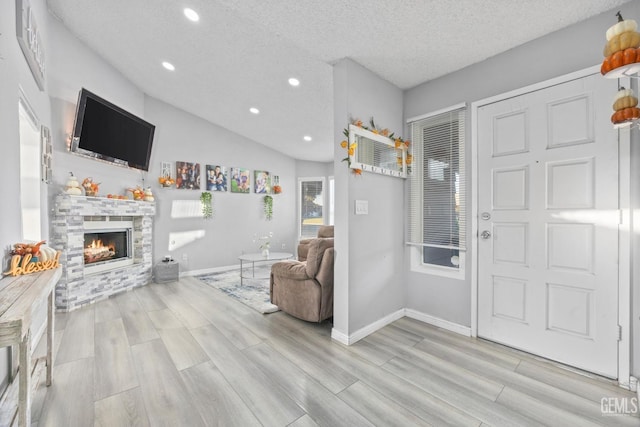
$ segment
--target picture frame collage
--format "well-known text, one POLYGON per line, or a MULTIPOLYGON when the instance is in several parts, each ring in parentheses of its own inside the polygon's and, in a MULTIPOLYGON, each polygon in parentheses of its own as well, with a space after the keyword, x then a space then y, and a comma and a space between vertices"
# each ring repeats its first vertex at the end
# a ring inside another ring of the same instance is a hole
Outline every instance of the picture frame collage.
POLYGON ((218 164, 205 164, 203 169, 200 163, 195 163, 183 161, 176 161, 174 169, 169 162, 162 162, 161 171, 162 177, 171 177, 175 173, 175 189, 199 190, 215 192, 225 192, 247 194, 251 193, 260 194, 273 194, 273 186, 279 184, 279 177, 272 175, 269 171, 261 170, 254 170, 252 174, 250 169, 239 167, 229 167, 218 164))

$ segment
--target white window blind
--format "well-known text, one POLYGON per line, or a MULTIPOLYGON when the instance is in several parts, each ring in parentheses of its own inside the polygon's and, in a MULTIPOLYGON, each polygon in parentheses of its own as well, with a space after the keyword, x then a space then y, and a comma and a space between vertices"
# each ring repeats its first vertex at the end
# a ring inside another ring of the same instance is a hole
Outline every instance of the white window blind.
POLYGON ((466 230, 465 217, 465 160, 464 156, 465 138, 465 107, 457 107, 447 111, 428 116, 411 122, 413 149, 413 164, 414 170, 410 180, 410 201, 408 238, 410 244, 422 246, 425 253, 423 262, 456 267, 458 251, 464 251, 466 230), (441 258, 441 262, 434 259, 441 258))
POLYGON ((324 199, 324 178, 300 178, 300 184, 299 215, 300 219, 299 232, 300 237, 316 237, 319 227, 325 224, 324 199))

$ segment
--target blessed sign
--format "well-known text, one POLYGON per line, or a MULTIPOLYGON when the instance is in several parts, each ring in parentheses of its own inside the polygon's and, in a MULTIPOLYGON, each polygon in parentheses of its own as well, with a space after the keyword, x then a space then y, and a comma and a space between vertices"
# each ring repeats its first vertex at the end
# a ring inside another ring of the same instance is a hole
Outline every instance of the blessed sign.
POLYGON ((23 256, 18 255, 14 255, 11 260, 11 265, 9 271, 3 273, 7 275, 15 276, 34 273, 56 268, 60 267, 59 262, 60 252, 58 251, 53 259, 45 261, 32 261, 32 255, 28 254, 23 256))

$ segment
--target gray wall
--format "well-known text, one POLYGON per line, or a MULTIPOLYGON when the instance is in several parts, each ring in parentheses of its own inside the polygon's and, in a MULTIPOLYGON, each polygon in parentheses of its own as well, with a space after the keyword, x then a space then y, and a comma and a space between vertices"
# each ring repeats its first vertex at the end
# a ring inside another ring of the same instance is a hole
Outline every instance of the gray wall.
MULTIPOLYGON (((183 265, 183 270, 194 270, 235 264, 240 253, 258 250, 253 241, 253 233, 274 232, 273 248, 293 250, 296 237, 291 226, 295 221, 295 200, 296 166, 293 159, 148 97, 114 68, 76 38, 56 19, 48 14, 44 0, 31 0, 45 51, 47 72, 45 91, 40 91, 36 85, 15 37, 15 1, 0 1, 0 138, 3 154, 0 158, 0 176, 7 185, 0 186, 0 198, 11 203, 3 203, 0 225, 0 246, 2 250, 2 271, 8 267, 8 252, 12 244, 22 240, 21 231, 18 110, 19 86, 23 89, 40 122, 51 129, 53 149, 53 184, 42 186, 43 212, 47 212, 55 194, 61 191, 69 172, 73 172, 79 179, 90 176, 101 183, 100 194, 124 194, 126 188, 144 184, 151 185, 157 197, 158 217, 154 230, 156 260, 167 253, 167 236, 174 231, 204 229, 205 237, 183 247, 173 255, 181 262, 184 253, 189 261, 183 265), (159 125, 152 156, 152 167, 148 174, 84 158, 68 153, 67 146, 72 129, 78 92, 83 86, 129 111, 159 125), (274 197, 274 221, 268 222, 262 218, 262 198, 255 194, 214 194, 214 217, 210 222, 198 218, 170 221, 170 208, 177 200, 198 199, 200 192, 183 190, 161 190, 156 181, 160 171, 160 162, 176 160, 210 162, 266 170, 279 175, 284 192, 274 197)), ((0 391, 6 386, 9 360, 7 348, 0 350, 0 391)), ((48 223, 43 226, 43 238, 48 238, 48 223)), ((45 311, 40 309, 35 324, 44 317, 45 311)))
MULTIPOLYGON (((406 91, 404 99, 405 118, 413 117, 463 102, 472 102, 599 64, 602 60, 601 51, 605 42, 604 33, 615 21, 616 9, 578 24, 556 32, 459 71, 406 91)), ((407 306, 418 311, 463 325, 470 326, 470 274, 464 281, 448 280, 423 274, 409 273, 407 277, 407 306)), ((635 220, 633 263, 633 309, 634 341, 633 370, 637 376, 640 372, 640 253, 640 235, 637 230, 640 219, 637 209, 640 205, 640 192, 639 177, 640 154, 637 138, 632 144, 632 192, 635 220)), ((640 17, 640 2, 631 2, 621 8, 622 16, 640 17)), ((468 263, 468 272, 476 267, 468 263)), ((468 214, 469 225, 472 220, 468 214)), ((467 241, 472 242, 469 234, 467 241)))
POLYGON ((333 176, 334 170, 334 166, 333 162, 316 162, 301 160, 295 160, 296 174, 297 178, 314 177, 320 177, 324 176, 327 180, 331 176, 333 176))
MULTIPOLYGON (((20 196, 19 145, 19 130, 18 111, 19 87, 21 87, 40 122, 45 126, 50 126, 50 116, 49 101, 47 95, 39 90, 25 60, 16 38, 15 11, 15 1, 2 1, 0 5, 0 95, 0 144, 2 151, 0 158, 0 177, 4 185, 0 186, 0 198, 3 202, 0 219, 0 247, 2 251, 2 271, 6 271, 8 264, 8 252, 12 245, 22 239, 20 196)), ((31 4, 42 36, 46 38, 48 31, 48 17, 44 0, 32 0, 31 4)), ((6 385, 8 368, 9 352, 3 347, 0 351, 0 391, 6 385)), ((36 331, 40 328, 44 313, 41 309, 34 322, 36 331)), ((42 184, 42 207, 46 212, 46 186, 42 184)), ((43 238, 47 238, 46 227, 43 227, 43 238)))
MULTIPOLYGON (((348 335, 380 319, 405 307, 405 292, 403 260, 404 240, 403 224, 404 212, 404 180, 365 172, 360 176, 355 176, 348 171, 346 163, 341 161, 345 156, 345 150, 337 146, 334 157, 334 171, 336 183, 335 241, 336 245, 334 327, 337 332, 348 335), (369 215, 356 215, 354 211, 355 200, 366 200, 369 204, 369 215)), ((351 60, 345 59, 334 66, 334 133, 336 144, 345 138, 342 133, 352 117, 367 123, 372 116, 378 126, 385 127, 400 135, 403 129, 402 114, 402 91, 351 60)))
POLYGON ((168 254, 181 263, 181 270, 201 270, 238 264, 238 254, 259 251, 259 243, 253 243, 254 234, 264 235, 269 232, 274 232, 270 250, 295 252, 296 233, 294 226, 296 219, 296 190, 295 161, 291 158, 171 106, 161 101, 148 97, 145 106, 146 118, 157 125, 149 175, 153 180, 160 176, 160 165, 162 161, 176 161, 199 162, 204 175, 205 164, 239 167, 250 169, 253 186, 253 170, 265 170, 279 176, 283 192, 274 196, 273 219, 268 222, 263 216, 263 195, 253 193, 245 194, 226 192, 212 192, 213 218, 209 220, 198 218, 173 218, 171 211, 185 201, 198 201, 202 190, 159 189, 157 184, 152 184, 156 197, 157 212, 154 224, 154 252, 156 260, 168 254), (203 231, 203 236, 173 251, 169 251, 169 241, 173 233, 185 233, 203 231))
POLYGON ((204 270, 237 264, 237 256, 244 252, 256 252, 259 246, 253 243, 254 234, 274 233, 272 249, 291 251, 295 244, 295 235, 291 226, 295 221, 295 161, 291 158, 146 95, 119 72, 93 51, 73 36, 60 22, 51 18, 51 29, 47 42, 52 46, 49 65, 53 144, 54 148, 54 182, 52 186, 51 197, 61 190, 70 171, 81 180, 87 176, 100 183, 100 194, 128 194, 125 189, 140 186, 151 186, 156 199, 157 212, 154 224, 154 262, 169 254, 180 263, 181 272, 204 270), (78 93, 82 86, 156 125, 156 129, 149 172, 144 172, 120 167, 71 154, 67 149, 68 136, 72 131, 78 93), (274 196, 274 218, 271 222, 264 220, 262 197, 256 194, 213 193, 213 219, 204 221, 201 217, 172 218, 171 210, 190 202, 197 202, 204 187, 205 164, 243 167, 252 170, 266 170, 279 176, 284 193, 274 196), (201 164, 201 190, 161 189, 157 181, 161 171, 161 162, 197 162, 201 164), (179 242, 182 234, 192 232, 199 237, 172 251, 169 247, 170 238, 179 242))
POLYGON ((53 150, 53 183, 50 189, 50 199, 61 191, 71 171, 80 181, 86 177, 92 177, 95 182, 101 183, 99 194, 125 194, 125 188, 142 185, 142 178, 146 176, 138 171, 81 157, 71 153, 67 149, 70 136, 72 134, 77 100, 80 89, 84 87, 138 116, 145 118, 145 95, 116 69, 76 38, 57 20, 50 15, 49 35, 44 41, 47 52, 49 85, 47 91, 50 98, 52 120, 51 127, 53 150))

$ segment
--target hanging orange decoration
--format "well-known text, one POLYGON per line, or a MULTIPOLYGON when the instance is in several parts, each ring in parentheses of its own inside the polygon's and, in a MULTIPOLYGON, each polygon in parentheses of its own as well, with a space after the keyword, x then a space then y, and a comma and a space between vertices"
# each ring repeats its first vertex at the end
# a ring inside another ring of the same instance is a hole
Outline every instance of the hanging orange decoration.
POLYGON ((633 90, 621 87, 614 98, 613 109, 615 111, 611 117, 612 123, 618 127, 627 125, 640 118, 640 109, 637 107, 638 103, 638 99, 634 94, 633 90))
POLYGON ((638 26, 636 21, 632 19, 626 20, 624 19, 619 11, 616 15, 619 21, 606 31, 606 39, 607 41, 603 50, 604 59, 601 68, 601 74, 608 78, 618 78, 624 75, 632 74, 640 70, 640 34, 637 30, 638 26))

